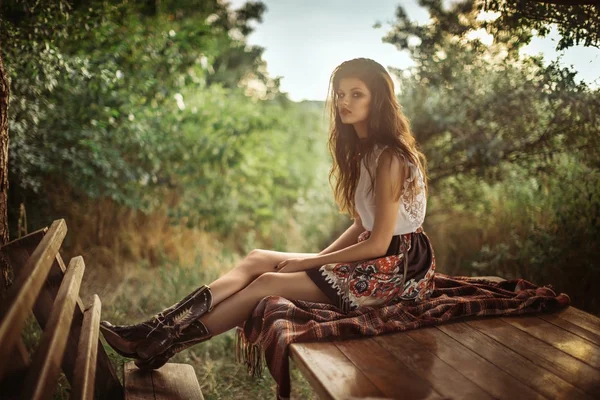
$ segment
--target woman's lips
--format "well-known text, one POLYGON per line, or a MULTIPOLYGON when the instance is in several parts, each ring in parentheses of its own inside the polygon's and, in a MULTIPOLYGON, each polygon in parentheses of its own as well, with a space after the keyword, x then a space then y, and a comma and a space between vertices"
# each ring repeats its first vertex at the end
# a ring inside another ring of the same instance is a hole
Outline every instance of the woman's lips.
POLYGON ((339 112, 343 115, 346 115, 352 113, 349 111, 344 109, 339 112))

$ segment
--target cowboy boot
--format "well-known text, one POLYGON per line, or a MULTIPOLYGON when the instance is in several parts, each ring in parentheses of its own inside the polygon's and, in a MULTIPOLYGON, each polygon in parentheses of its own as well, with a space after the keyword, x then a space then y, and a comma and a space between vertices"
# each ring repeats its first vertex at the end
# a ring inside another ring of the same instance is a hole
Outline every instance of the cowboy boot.
POLYGON ((205 325, 199 320, 195 320, 187 328, 183 330, 178 338, 163 352, 145 360, 141 359, 137 359, 134 361, 136 366, 143 370, 158 369, 164 365, 167 361, 177 353, 193 345, 211 339, 212 335, 205 325))
POLYGON ((146 321, 137 324, 116 326, 107 321, 100 322, 100 328, 107 342, 120 354, 126 357, 148 359, 153 356, 161 353, 169 347, 173 339, 179 336, 182 330, 192 322, 213 309, 212 300, 212 293, 208 285, 202 285, 174 305, 162 311, 146 321))

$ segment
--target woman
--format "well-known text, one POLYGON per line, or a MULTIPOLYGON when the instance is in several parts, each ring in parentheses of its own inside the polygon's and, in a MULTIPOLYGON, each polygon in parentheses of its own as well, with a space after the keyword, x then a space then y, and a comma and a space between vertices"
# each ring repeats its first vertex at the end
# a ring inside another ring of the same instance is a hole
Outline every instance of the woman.
POLYGON ((203 285, 176 304, 144 322, 135 325, 115 326, 103 320, 100 327, 108 343, 120 354, 136 359, 135 364, 142 369, 157 369, 179 351, 236 327, 249 318, 254 308, 262 298, 272 295, 305 301, 337 305, 343 313, 365 306, 381 306, 401 300, 422 301, 432 293, 435 264, 433 250, 421 226, 425 217, 427 188, 424 156, 417 148, 406 118, 397 102, 391 77, 381 65, 370 59, 359 58, 344 62, 335 69, 330 80, 330 94, 327 102, 331 115, 329 146, 333 159, 330 180, 335 182, 334 189, 336 200, 341 210, 354 216, 354 222, 336 241, 319 253, 289 253, 258 249, 251 252, 233 269, 209 285, 203 285))

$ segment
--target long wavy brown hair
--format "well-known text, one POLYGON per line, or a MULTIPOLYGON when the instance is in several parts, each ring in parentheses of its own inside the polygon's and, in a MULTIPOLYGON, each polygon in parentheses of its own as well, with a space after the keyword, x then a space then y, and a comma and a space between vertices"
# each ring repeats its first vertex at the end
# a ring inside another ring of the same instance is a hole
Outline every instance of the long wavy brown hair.
MULTIPOLYGON (((371 166, 376 145, 386 145, 399 157, 405 157, 421 170, 424 180, 426 195, 428 190, 426 160, 410 130, 409 122, 395 96, 393 82, 389 74, 383 66, 373 60, 365 58, 357 58, 344 62, 335 68, 330 77, 326 108, 330 115, 330 124, 328 146, 333 162, 329 175, 329 180, 335 195, 335 199, 342 213, 347 213, 354 218, 355 203, 354 199, 360 173, 360 164, 363 159, 371 166), (340 80, 344 78, 357 78, 365 84, 371 93, 371 100, 368 116, 368 139, 360 139, 353 125, 342 123, 338 106, 338 92, 340 80)), ((397 201, 402 194, 403 184, 394 185, 397 190, 395 194, 397 201)), ((371 183, 370 192, 374 187, 374 171, 368 168, 371 183)), ((414 179, 411 184, 415 193, 419 193, 418 180, 414 179)))

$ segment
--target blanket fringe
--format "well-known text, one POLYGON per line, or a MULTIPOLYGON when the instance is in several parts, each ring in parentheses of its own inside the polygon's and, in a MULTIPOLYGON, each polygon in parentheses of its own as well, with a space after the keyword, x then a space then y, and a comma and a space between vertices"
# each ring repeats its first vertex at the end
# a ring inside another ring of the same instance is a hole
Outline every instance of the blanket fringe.
POLYGON ((236 362, 241 363, 246 365, 248 370, 248 374, 254 377, 258 377, 262 375, 263 367, 263 354, 261 346, 258 344, 253 344, 248 342, 241 327, 236 327, 235 342, 235 352, 236 362))

